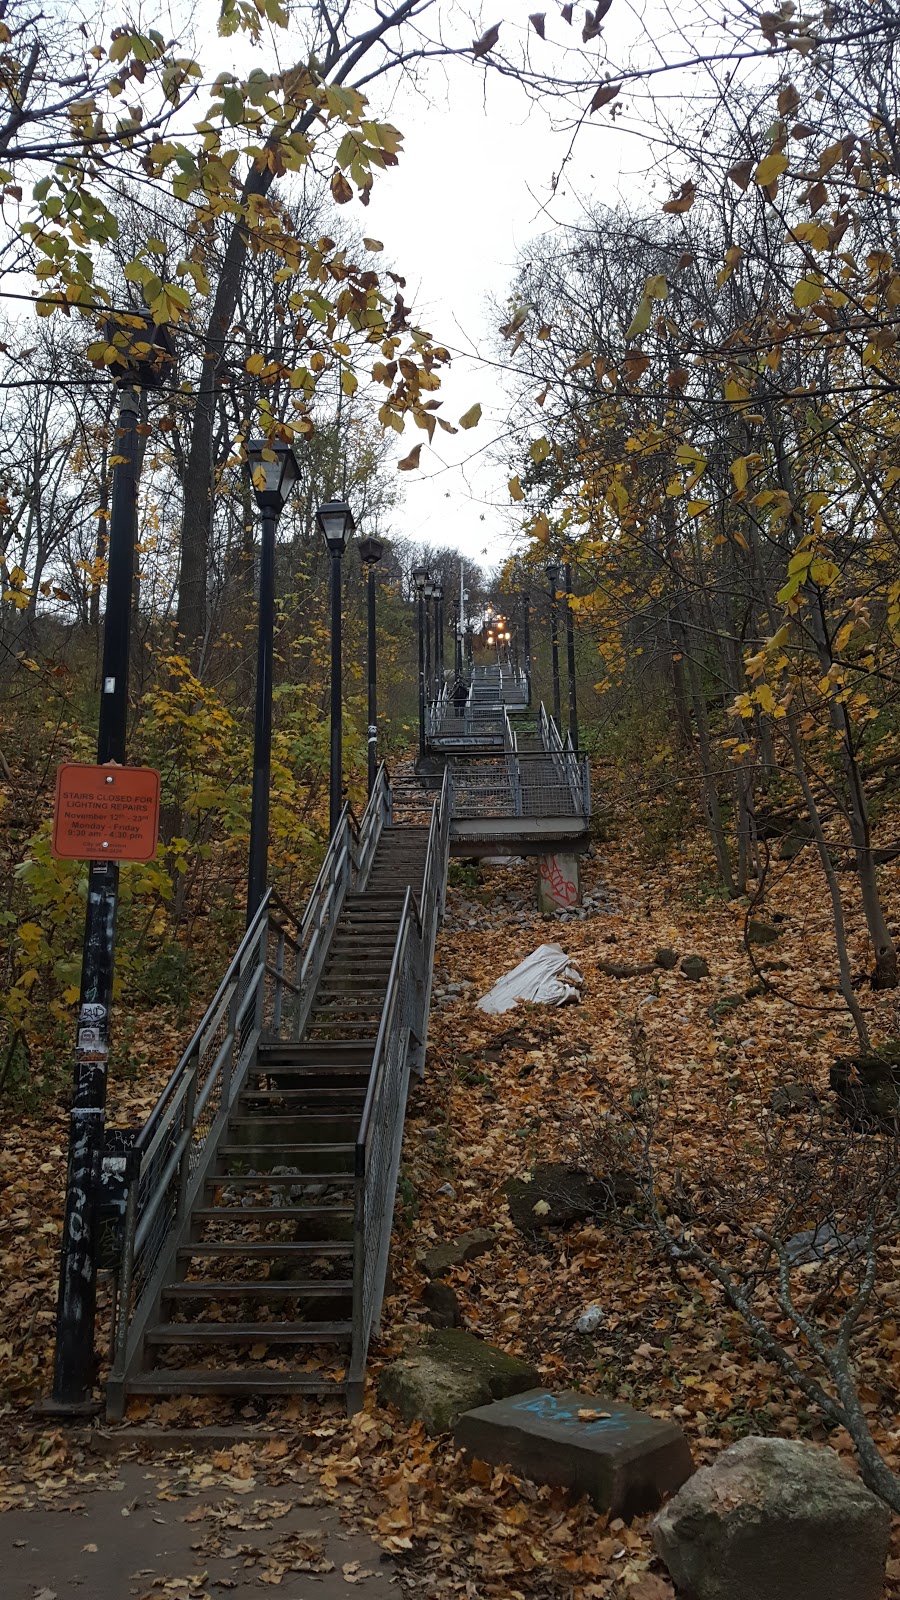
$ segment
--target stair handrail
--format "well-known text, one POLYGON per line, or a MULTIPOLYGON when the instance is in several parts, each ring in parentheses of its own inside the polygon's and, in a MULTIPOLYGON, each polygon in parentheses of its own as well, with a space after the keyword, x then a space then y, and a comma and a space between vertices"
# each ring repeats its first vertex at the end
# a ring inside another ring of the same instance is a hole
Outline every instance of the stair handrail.
POLYGON ((224 1126, 268 1016, 283 1018, 283 990, 296 987, 283 973, 284 945, 300 948, 273 912, 271 891, 267 890, 198 1026, 138 1136, 127 1163, 124 1219, 113 1316, 113 1355, 108 1392, 121 1395, 125 1374, 157 1293, 167 1248, 176 1227, 188 1210, 205 1169, 206 1159, 224 1126), (272 940, 276 951, 274 963, 268 958, 272 940))
POLYGON ((360 1409, 369 1342, 381 1309, 388 1256, 410 1069, 411 1004, 416 956, 413 940, 421 947, 418 916, 409 886, 405 895, 365 1099, 354 1147, 353 1296, 351 1347, 347 1378, 348 1410, 360 1409))

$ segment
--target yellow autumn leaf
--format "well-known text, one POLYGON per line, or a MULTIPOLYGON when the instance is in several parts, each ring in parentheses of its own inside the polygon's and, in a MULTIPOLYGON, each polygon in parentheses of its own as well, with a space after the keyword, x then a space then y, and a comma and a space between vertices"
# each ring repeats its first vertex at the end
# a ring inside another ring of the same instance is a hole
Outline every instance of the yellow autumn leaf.
POLYGON ((510 479, 508 485, 511 498, 515 501, 520 502, 525 498, 518 474, 510 479))
POLYGON ((669 288, 665 275, 661 274, 649 277, 645 287, 645 295, 652 300, 664 300, 668 298, 669 288))
POLYGON ((748 480, 748 469, 746 457, 741 457, 732 462, 729 469, 735 484, 736 491, 741 492, 746 488, 748 480))
POLYGON ((408 455, 398 462, 398 470, 403 471, 415 470, 419 465, 419 461, 422 445, 420 443, 415 445, 408 455))
POLYGON ((687 507, 688 513, 691 517, 695 517, 710 509, 711 501, 704 499, 690 500, 687 507))
POLYGON ((474 403, 458 420, 460 428, 467 430, 476 426, 480 420, 482 413, 482 409, 480 403, 474 403))
POLYGON ((767 186, 778 178, 788 168, 788 156, 782 151, 772 151, 758 163, 753 179, 758 185, 767 186))
POLYGON ((793 292, 794 303, 800 309, 804 309, 813 305, 823 296, 823 284, 815 278, 803 278, 795 286, 793 292))
POLYGON ((649 329, 652 315, 652 301, 645 294, 640 301, 630 325, 626 333, 626 339, 630 340, 638 337, 649 329))

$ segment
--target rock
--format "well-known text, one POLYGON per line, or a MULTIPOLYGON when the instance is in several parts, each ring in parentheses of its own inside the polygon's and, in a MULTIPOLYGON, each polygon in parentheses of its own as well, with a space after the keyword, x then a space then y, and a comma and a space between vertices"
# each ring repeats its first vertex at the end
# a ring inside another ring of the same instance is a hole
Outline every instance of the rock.
POLYGON ((697 981, 708 976, 710 971, 707 961, 702 956, 694 954, 683 958, 680 965, 685 977, 693 981, 697 981))
POLYGON ((426 1252, 422 1261, 423 1268, 427 1276, 431 1279, 441 1278, 454 1267, 476 1258, 492 1248, 495 1242, 495 1235, 491 1229, 477 1229, 461 1234, 452 1242, 441 1244, 433 1247, 426 1252))
POLYGON ((900 1044, 896 1041, 888 1041, 877 1054, 856 1058, 838 1058, 830 1069, 829 1080, 842 1113, 857 1126, 895 1125, 900 1115, 900 1044))
POLYGON ((887 1507, 843 1468, 836 1454, 826 1448, 795 1441, 748 1436, 722 1453, 713 1465, 697 1471, 650 1525, 653 1542, 680 1592, 694 1600, 881 1600, 891 1521, 887 1507))
POLYGON ((451 1199, 456 1199, 456 1190, 449 1182, 445 1182, 436 1191, 437 1195, 451 1199))
POLYGON ((812 1109, 820 1103, 818 1095, 813 1085, 802 1083, 791 1083, 776 1088, 771 1095, 769 1103, 771 1110, 778 1114, 785 1114, 812 1109))
POLYGON ((654 959, 655 964, 665 970, 673 970, 678 964, 678 955, 674 950, 667 948, 660 948, 656 953, 654 959))
POLYGON ((806 832, 801 824, 782 839, 779 850, 780 859, 792 860, 803 850, 813 837, 811 825, 806 832))
POLYGON ((407 1423, 420 1419, 430 1436, 449 1431, 464 1412, 534 1387, 539 1380, 536 1368, 487 1344, 474 1335, 457 1329, 433 1330, 420 1343, 407 1350, 406 1354, 383 1370, 378 1385, 379 1402, 394 1405, 407 1423))
POLYGON ((635 1198, 636 1188, 627 1173, 614 1173, 607 1177, 596 1177, 584 1170, 561 1163, 538 1163, 530 1174, 508 1179, 503 1186, 513 1223, 522 1233, 533 1234, 545 1227, 567 1227, 617 1205, 626 1204, 635 1198))
POLYGON ((792 1264, 797 1265, 818 1263, 842 1256, 847 1260, 860 1254, 866 1249, 866 1240, 861 1234, 854 1236, 839 1232, 831 1222, 823 1222, 815 1228, 803 1231, 791 1237, 785 1245, 785 1253, 792 1264))
POLYGON ((594 1304, 587 1307, 578 1318, 575 1324, 576 1331, 581 1334, 591 1334, 595 1332, 602 1326, 604 1319, 604 1310, 598 1305, 594 1304))
POLYGON ((746 936, 748 944, 756 944, 765 945, 773 943, 780 937, 780 930, 772 924, 759 919, 749 919, 746 936))
POLYGON ((536 1389, 463 1414, 453 1430, 456 1443, 475 1457, 492 1464, 504 1463, 536 1482, 562 1485, 589 1496, 597 1507, 616 1516, 631 1517, 658 1506, 664 1495, 678 1489, 693 1470, 687 1441, 675 1423, 661 1421, 610 1398, 577 1392, 555 1393, 536 1389))
POLYGON ((422 1300, 428 1309, 428 1320, 434 1328, 455 1328, 460 1326, 462 1322, 461 1308, 455 1291, 448 1285, 437 1279, 427 1282, 422 1292, 422 1300))

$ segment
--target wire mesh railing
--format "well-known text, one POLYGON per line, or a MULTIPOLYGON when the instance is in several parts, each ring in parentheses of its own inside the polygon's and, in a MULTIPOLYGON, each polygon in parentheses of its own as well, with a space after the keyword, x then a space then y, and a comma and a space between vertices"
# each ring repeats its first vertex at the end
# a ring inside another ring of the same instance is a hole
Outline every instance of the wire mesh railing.
POLYGON ((351 1353, 347 1382, 348 1408, 360 1407, 369 1342, 380 1317, 393 1220, 410 1071, 423 1066, 436 935, 443 911, 449 844, 449 779, 445 773, 441 794, 433 809, 423 879, 418 905, 410 888, 406 891, 355 1149, 353 1309, 351 1353))

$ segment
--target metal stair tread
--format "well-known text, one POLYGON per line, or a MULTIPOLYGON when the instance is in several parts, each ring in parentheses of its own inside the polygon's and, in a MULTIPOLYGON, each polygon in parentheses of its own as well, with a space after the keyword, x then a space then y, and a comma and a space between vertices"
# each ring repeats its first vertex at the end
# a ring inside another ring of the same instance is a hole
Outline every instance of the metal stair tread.
POLYGON ((209 1300, 213 1301, 251 1298, 297 1298, 305 1295, 313 1298, 335 1294, 343 1297, 352 1292, 352 1280, 298 1280, 260 1279, 256 1280, 187 1280, 165 1285, 161 1292, 162 1300, 192 1301, 209 1300))
POLYGON ((197 1222, 207 1222, 238 1219, 255 1222, 266 1221, 293 1221, 298 1219, 353 1218, 353 1207, 339 1204, 331 1206, 304 1206, 299 1204, 295 1206, 222 1206, 195 1207, 191 1216, 197 1222))
POLYGON ((274 1344, 281 1342, 302 1343, 338 1343, 348 1339, 352 1330, 350 1321, 309 1323, 299 1322, 277 1324, 265 1323, 161 1323, 147 1337, 150 1344, 224 1343, 251 1342, 274 1344))
POLYGON ((331 1240, 310 1241, 284 1240, 266 1241, 238 1239, 232 1241, 214 1240, 205 1240, 178 1247, 177 1259, 186 1260, 196 1257, 232 1254, 241 1254, 259 1258, 326 1255, 352 1255, 353 1246, 350 1242, 331 1240))
POLYGON ((209 1393, 230 1394, 284 1393, 317 1396, 342 1396, 346 1391, 346 1383, 342 1380, 316 1378, 305 1372, 296 1374, 275 1369, 246 1366, 237 1370, 165 1368, 136 1373, 128 1379, 128 1393, 133 1394, 209 1393))

